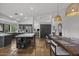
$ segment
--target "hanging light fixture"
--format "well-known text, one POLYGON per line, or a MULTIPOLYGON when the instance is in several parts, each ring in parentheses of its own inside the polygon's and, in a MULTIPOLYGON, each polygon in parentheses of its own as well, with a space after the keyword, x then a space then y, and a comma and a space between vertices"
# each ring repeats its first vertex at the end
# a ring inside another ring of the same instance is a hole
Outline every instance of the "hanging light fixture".
POLYGON ((73 3, 71 4, 67 7, 67 9, 65 15, 68 16, 79 16, 79 3, 73 3))
POLYGON ((60 15, 59 14, 59 7, 57 3, 57 16, 55 16, 55 20, 54 20, 57 24, 61 23, 62 20, 60 15))

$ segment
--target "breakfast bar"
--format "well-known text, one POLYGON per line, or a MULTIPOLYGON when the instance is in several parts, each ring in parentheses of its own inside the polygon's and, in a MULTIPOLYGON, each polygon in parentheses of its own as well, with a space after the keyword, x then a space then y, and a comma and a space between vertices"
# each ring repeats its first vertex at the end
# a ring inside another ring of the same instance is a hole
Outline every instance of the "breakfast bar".
POLYGON ((33 47, 35 47, 35 33, 23 33, 25 34, 20 34, 16 36, 16 44, 18 49, 27 48, 29 42, 31 41, 33 47))
MULTIPOLYGON (((64 49, 64 51, 66 51, 65 53, 67 52, 67 56, 69 52, 69 55, 72 55, 75 56, 75 55, 78 56, 79 55, 79 45, 71 43, 64 40, 64 39, 69 39, 69 38, 66 38, 65 37, 63 38, 63 37, 57 37, 57 36, 50 37, 52 38, 51 42, 53 41, 54 43, 56 43, 56 44, 54 44, 54 47, 56 48, 57 45, 60 46, 62 49, 64 49), (56 44, 58 44, 56 45, 56 44)), ((51 46, 53 43, 51 43, 51 46)), ((54 49, 54 48, 53 49, 54 49)), ((62 51, 63 51, 63 50, 62 51)))

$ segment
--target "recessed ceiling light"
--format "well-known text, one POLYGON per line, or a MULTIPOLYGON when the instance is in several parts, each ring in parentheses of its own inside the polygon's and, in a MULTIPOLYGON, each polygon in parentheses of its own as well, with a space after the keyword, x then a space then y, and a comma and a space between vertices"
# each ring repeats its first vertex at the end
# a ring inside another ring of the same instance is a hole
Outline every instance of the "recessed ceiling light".
POLYGON ((9 16, 11 18, 14 16, 9 16))
POLYGON ((26 19, 27 19, 27 17, 23 18, 26 19))
POLYGON ((23 13, 20 13, 21 16, 23 16, 23 13))
POLYGON ((32 7, 29 8, 32 10, 34 10, 34 8, 32 7))

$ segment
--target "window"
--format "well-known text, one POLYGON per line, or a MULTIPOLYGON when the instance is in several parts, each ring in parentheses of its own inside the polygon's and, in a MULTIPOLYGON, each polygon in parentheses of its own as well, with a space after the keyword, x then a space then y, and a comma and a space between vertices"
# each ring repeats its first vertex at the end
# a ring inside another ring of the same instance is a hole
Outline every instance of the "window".
POLYGON ((2 24, 0 24, 0 32, 3 32, 4 29, 3 28, 4 25, 2 24))
POLYGON ((14 24, 12 24, 10 26, 11 28, 11 32, 16 32, 17 28, 18 27, 14 24))
POLYGON ((4 24, 4 32, 10 32, 10 25, 8 24, 4 24))

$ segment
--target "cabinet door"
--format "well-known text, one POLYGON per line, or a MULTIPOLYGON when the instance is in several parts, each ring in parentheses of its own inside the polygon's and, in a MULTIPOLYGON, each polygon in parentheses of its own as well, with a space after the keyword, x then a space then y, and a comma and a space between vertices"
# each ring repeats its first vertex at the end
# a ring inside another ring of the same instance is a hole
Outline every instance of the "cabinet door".
POLYGON ((4 37, 0 36, 0 48, 4 47, 4 37))
POLYGON ((4 46, 10 45, 12 41, 12 40, 11 36, 5 36, 4 39, 4 46))

